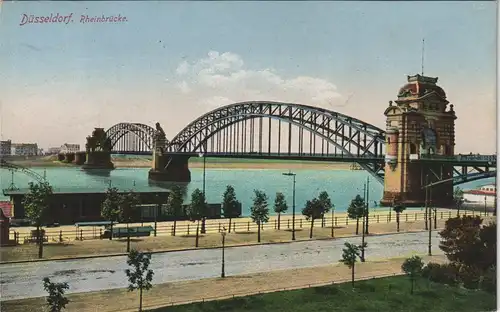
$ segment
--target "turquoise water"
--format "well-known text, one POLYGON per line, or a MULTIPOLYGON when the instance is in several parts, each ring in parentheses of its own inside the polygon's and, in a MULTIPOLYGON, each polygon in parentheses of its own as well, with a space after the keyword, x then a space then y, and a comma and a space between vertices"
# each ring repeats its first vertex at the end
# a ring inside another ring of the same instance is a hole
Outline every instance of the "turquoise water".
MULTIPOLYGON (((264 170, 252 169, 206 169, 206 186, 207 202, 212 203, 221 202, 223 193, 227 185, 232 185, 235 189, 237 197, 243 203, 243 215, 249 215, 249 208, 252 204, 253 190, 258 189, 262 190, 268 195, 271 212, 274 200, 275 192, 284 192, 291 211, 293 178, 282 175, 283 170, 268 169, 264 170)), ((125 190, 147 191, 162 190, 157 186, 148 185, 148 168, 121 168, 111 171, 109 176, 90 175, 78 168, 49 167, 45 169, 41 168, 31 169, 42 175, 46 174, 47 180, 51 183, 55 190, 66 191, 76 190, 105 191, 111 181, 112 186, 125 190)), ((345 211, 351 199, 357 195, 363 193, 363 185, 369 175, 366 171, 335 170, 296 170, 296 206, 298 211, 303 207, 306 201, 318 195, 320 191, 326 190, 330 195, 337 211, 345 211)), ((374 201, 378 201, 382 198, 383 185, 370 177, 370 208, 375 209, 383 209, 374 207, 374 201)), ((187 186, 187 197, 196 188, 202 189, 203 180, 203 169, 191 169, 192 181, 187 186)), ((14 183, 19 189, 27 188, 29 182, 34 180, 24 174, 15 172, 14 177, 14 183)), ((11 185, 11 173, 7 170, 0 170, 0 186, 3 190, 11 185)), ((494 181, 494 178, 467 183, 460 187, 467 189, 494 181)), ((8 200, 8 198, 0 194, 0 200, 8 200)), ((186 197, 186 204, 190 199, 186 197)))

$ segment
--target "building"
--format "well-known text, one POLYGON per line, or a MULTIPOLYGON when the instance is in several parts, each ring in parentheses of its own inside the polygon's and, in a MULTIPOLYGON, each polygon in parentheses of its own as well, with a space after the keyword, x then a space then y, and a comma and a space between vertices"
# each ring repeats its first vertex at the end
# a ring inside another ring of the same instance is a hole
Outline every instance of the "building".
POLYGON ((60 153, 61 152, 61 148, 59 147, 52 147, 48 148, 48 149, 46 154, 49 155, 56 155, 60 153))
POLYGON ((488 184, 480 187, 476 189, 470 190, 464 190, 463 193, 464 202, 473 205, 485 205, 488 207, 493 207, 496 201, 496 184, 488 184))
MULTIPOLYGON (((395 200, 402 202, 407 206, 421 207, 425 205, 425 192, 423 187, 433 182, 434 175, 428 173, 432 171, 447 176, 452 176, 453 166, 443 166, 436 164, 424 163, 411 160, 424 158, 430 155, 449 156, 454 156, 455 134, 455 124, 456 116, 452 106, 446 98, 446 94, 443 89, 436 84, 439 79, 416 74, 416 75, 407 77, 407 83, 398 91, 397 100, 390 102, 384 113, 386 117, 386 156, 385 163, 384 192, 381 204, 388 207, 395 200)), ((453 185, 451 181, 435 186, 432 190, 434 194, 441 194, 434 200, 434 204, 446 206, 451 205, 453 201, 453 185)))
POLYGON ((11 155, 11 147, 12 143, 11 140, 6 140, 8 141, 0 141, 0 155, 3 156, 7 156, 11 155))
MULTIPOLYGON (((82 222, 105 221, 101 215, 101 204, 105 200, 106 190, 97 190, 93 191, 85 190, 76 190, 66 191, 54 189, 49 205, 50 217, 45 221, 49 224, 56 223, 63 225, 73 224, 77 222, 82 222)), ((136 222, 141 221, 169 221, 175 219, 165 205, 160 208, 156 203, 166 203, 168 198, 169 190, 161 190, 163 191, 139 192, 135 192, 139 197, 141 204, 141 217, 138 216, 136 222)), ((3 204, 2 210, 11 217, 16 220, 22 220, 26 218, 25 213, 25 208, 23 204, 23 199, 28 190, 3 190, 4 196, 9 196, 11 205, 3 204)), ((207 204, 208 211, 207 218, 221 218, 222 204, 217 204, 207 204)), ((183 209, 183 215, 177 216, 176 220, 188 220, 186 210, 188 206, 184 204, 183 209)), ((241 213, 241 204, 239 208, 241 213)))
POLYGON ((20 156, 34 156, 38 155, 38 145, 35 143, 12 143, 11 146, 11 155, 20 156))
POLYGON ((78 144, 72 144, 64 143, 60 148, 60 153, 75 153, 80 151, 80 145, 78 144))

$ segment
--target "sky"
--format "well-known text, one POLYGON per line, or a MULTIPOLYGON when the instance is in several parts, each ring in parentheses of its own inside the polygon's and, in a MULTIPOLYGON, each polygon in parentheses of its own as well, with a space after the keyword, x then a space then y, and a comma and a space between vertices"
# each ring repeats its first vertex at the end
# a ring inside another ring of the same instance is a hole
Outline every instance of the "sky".
POLYGON ((51 1, 5 2, 0 7, 0 137, 18 142, 35 142, 44 148, 70 143, 84 144, 94 127, 108 128, 119 122, 138 122, 153 125, 159 121, 170 139, 197 117, 220 106, 240 101, 265 100, 299 103, 322 107, 355 117, 384 129, 385 121, 384 111, 389 101, 397 99, 398 89, 406 83, 407 76, 421 72, 422 38, 425 38, 424 71, 426 76, 439 77, 438 83, 445 91, 456 112, 456 153, 495 153, 496 146, 496 2, 326 2, 243 2, 107 1, 77 2, 51 1), (61 23, 23 24, 23 16, 71 15, 61 23), (123 21, 112 23, 81 23, 82 16, 121 16, 123 21))

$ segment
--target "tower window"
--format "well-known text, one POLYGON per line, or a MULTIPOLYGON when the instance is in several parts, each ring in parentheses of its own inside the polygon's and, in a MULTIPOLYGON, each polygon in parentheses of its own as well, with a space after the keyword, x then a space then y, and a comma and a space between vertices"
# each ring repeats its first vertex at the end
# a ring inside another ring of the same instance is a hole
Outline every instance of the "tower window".
POLYGON ((417 148, 416 144, 412 143, 410 143, 410 154, 417 154, 417 148))

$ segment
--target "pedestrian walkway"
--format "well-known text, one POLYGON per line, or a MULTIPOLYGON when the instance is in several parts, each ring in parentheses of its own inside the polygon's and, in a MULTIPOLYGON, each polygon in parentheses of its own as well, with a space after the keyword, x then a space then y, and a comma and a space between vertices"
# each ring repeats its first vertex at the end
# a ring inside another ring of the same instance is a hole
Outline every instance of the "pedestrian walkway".
MULTIPOLYGON (((268 272, 264 273, 226 277, 225 279, 207 279, 156 285, 149 291, 144 294, 144 309, 151 309, 170 305, 183 304, 191 302, 216 300, 220 298, 255 294, 268 291, 309 287, 312 284, 328 283, 349 280, 351 275, 350 270, 342 264, 338 263, 328 266, 268 272)), ((137 292, 129 292, 125 289, 115 289, 106 291, 82 293, 69 295, 70 303, 66 308, 70 311, 92 312, 97 311, 107 312, 116 311, 137 311, 138 297, 137 292)), ((356 278, 360 279, 401 273, 401 265, 405 259, 400 258, 388 260, 370 261, 356 265, 356 278)), ((30 298, 32 299, 15 300, 3 302, 3 306, 7 311, 18 312, 31 311, 36 307, 44 304, 44 298, 30 298)), ((434 256, 432 257, 423 257, 425 262, 431 261, 436 262, 445 262, 445 256, 434 256)))

